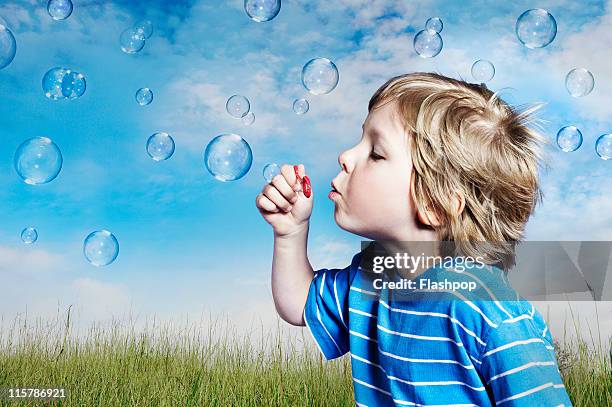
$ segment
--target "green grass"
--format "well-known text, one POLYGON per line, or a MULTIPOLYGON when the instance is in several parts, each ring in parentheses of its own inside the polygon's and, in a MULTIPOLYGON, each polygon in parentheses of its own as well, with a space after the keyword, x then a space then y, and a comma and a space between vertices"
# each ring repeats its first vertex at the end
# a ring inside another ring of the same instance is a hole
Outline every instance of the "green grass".
MULTIPOLYGON (((0 387, 65 387, 69 397, 56 405, 77 406, 354 406, 349 358, 328 362, 324 361, 306 334, 290 334, 279 325, 276 331, 262 334, 238 335, 229 323, 185 324, 178 326, 154 324, 138 329, 115 322, 94 326, 85 334, 73 333, 69 317, 44 323, 29 324, 24 318, 2 323, 0 330, 0 387)), ((609 354, 589 349, 583 341, 576 345, 558 349, 560 367, 570 396, 576 406, 612 406, 612 367, 609 354)), ((40 405, 41 402, 4 402, 0 405, 40 405)))

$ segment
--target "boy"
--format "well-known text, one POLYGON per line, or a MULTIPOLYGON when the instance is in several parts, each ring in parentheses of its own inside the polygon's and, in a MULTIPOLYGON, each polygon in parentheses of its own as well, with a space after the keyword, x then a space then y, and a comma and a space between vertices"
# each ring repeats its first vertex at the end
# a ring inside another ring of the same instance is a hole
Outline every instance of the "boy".
MULTIPOLYGON (((414 241, 420 251, 430 242, 434 248, 427 254, 441 254, 436 244, 445 240, 454 243, 460 254, 477 257, 487 267, 457 270, 458 261, 449 266, 425 267, 411 271, 411 280, 428 275, 452 275, 468 284, 479 283, 475 294, 452 292, 443 300, 417 300, 417 289, 403 297, 389 285, 382 288, 363 261, 377 251, 371 247, 353 257, 352 264, 343 269, 324 269, 314 272, 307 257, 307 236, 314 197, 305 197, 292 167, 287 165, 258 196, 255 203, 264 218, 274 229, 274 250, 272 272, 272 289, 277 312, 285 321, 298 326, 307 325, 325 357, 332 360, 350 351, 355 399, 358 406, 408 405, 412 406, 443 405, 481 406, 500 405, 571 405, 558 370, 551 336, 542 317, 528 302, 495 297, 509 288, 502 269, 513 264, 513 246, 506 243, 520 241, 525 225, 540 196, 537 172, 541 136, 527 126, 533 109, 519 114, 486 88, 430 73, 415 73, 389 79, 371 98, 360 142, 339 156, 340 172, 333 181, 329 197, 335 204, 334 218, 342 229, 382 243, 382 252, 391 253, 397 248, 414 241), (501 287, 501 291, 490 290, 489 283, 501 287)), ((304 176, 304 166, 298 166, 300 178, 304 176)))

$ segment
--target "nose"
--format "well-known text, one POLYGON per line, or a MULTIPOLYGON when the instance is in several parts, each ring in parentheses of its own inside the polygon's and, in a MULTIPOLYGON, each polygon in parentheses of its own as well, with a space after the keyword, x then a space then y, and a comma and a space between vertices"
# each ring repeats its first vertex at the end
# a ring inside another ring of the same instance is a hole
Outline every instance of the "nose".
POLYGON ((344 172, 349 173, 353 170, 353 161, 351 157, 350 150, 346 150, 340 154, 338 158, 338 162, 340 166, 344 172))

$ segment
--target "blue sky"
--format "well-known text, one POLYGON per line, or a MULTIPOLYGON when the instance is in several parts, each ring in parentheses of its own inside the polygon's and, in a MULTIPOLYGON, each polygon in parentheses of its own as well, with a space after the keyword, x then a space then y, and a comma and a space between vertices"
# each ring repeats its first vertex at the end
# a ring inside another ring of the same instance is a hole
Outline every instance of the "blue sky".
MULTIPOLYGON (((488 86, 494 90, 507 89, 507 101, 518 104, 544 102, 544 132, 553 145, 547 150, 550 169, 541 175, 546 199, 527 226, 527 237, 536 240, 609 240, 612 235, 612 188, 610 163, 596 158, 593 144, 599 135, 612 132, 612 70, 606 57, 612 47, 611 2, 532 1, 413 1, 340 0, 332 2, 284 1, 279 16, 267 23, 255 23, 246 16, 242 1, 74 1, 74 13, 65 21, 52 21, 42 0, 7 1, 0 4, 0 14, 17 38, 17 54, 11 65, 0 71, 0 262, 0 313, 10 316, 26 309, 37 315, 52 315, 59 305, 78 304, 85 320, 105 318, 130 310, 140 315, 176 316, 211 309, 243 316, 245 307, 263 319, 275 318, 270 303, 269 274, 272 252, 272 231, 256 211, 254 201, 264 182, 261 171, 266 162, 304 163, 314 186, 315 202, 309 242, 310 259, 315 268, 345 266, 359 249, 360 238, 340 230, 333 220, 333 205, 326 197, 331 179, 338 173, 337 154, 357 142, 370 95, 390 76, 413 71, 433 71, 471 81, 470 68, 475 59, 490 59, 498 72, 488 86), (35 136, 48 136, 60 146, 65 164, 57 179, 46 185, 32 186, 22 183, 12 167, 13 154, 21 142, 35 136), (234 132, 248 140, 255 156, 250 172, 237 182, 220 183, 204 169, 203 150, 214 136, 234 132), (524 10, 536 7, 547 8, 557 19, 558 33, 553 43, 544 49, 529 50, 521 46, 513 32, 516 19, 524 10), (66 66, 85 74, 88 90, 79 100, 46 100, 40 84, 45 71, 54 66, 66 66), (334 60, 340 71, 340 84, 330 95, 309 96, 299 81, 302 65, 312 58, 320 56, 334 60), (102 228, 112 231, 121 243, 118 261, 103 269, 90 266, 82 256, 82 242, 89 232, 102 228), (444 50, 435 58, 425 60, 414 54, 412 38, 432 15, 444 20, 444 50), (129 56, 120 51, 119 34, 142 17, 153 21, 154 33, 140 53, 129 56), (591 69, 597 82, 594 91, 585 98, 573 99, 564 88, 564 75, 575 66, 591 69), (144 151, 147 138, 157 131, 169 132, 176 142, 176 154, 167 162, 153 162, 144 151), (585 138, 581 149, 568 155, 555 148, 553 140, 558 128, 573 123, 581 129, 585 138), (235 93, 248 96, 257 121, 248 128, 225 112, 225 100, 235 93), (156 95, 151 106, 139 107, 133 97, 139 87, 150 87, 156 95), (28 248, 19 239, 20 230, 31 225, 39 230, 39 242, 28 248), (290 108, 296 97, 308 97, 311 111, 297 117, 290 108)), ((611 306, 603 316, 612 321, 611 306)))

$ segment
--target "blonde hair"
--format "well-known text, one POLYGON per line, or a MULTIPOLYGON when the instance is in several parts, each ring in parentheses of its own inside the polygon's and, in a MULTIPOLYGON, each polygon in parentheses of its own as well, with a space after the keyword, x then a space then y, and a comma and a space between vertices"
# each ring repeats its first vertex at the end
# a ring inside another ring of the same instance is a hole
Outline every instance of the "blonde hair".
POLYGON ((414 187, 411 195, 419 211, 429 208, 440 218, 441 225, 435 228, 439 241, 453 241, 454 250, 466 256, 480 256, 489 264, 497 264, 506 270, 514 264, 514 246, 522 239, 526 222, 543 196, 538 179, 538 166, 543 157, 539 143, 546 143, 545 138, 529 126, 534 123, 533 114, 541 105, 522 110, 511 107, 483 85, 477 85, 431 73, 413 73, 392 78, 377 90, 369 102, 369 111, 391 102, 397 103, 397 112, 412 140, 410 144, 413 167, 414 187), (451 198, 457 192, 466 200, 464 209, 458 216, 451 198))

